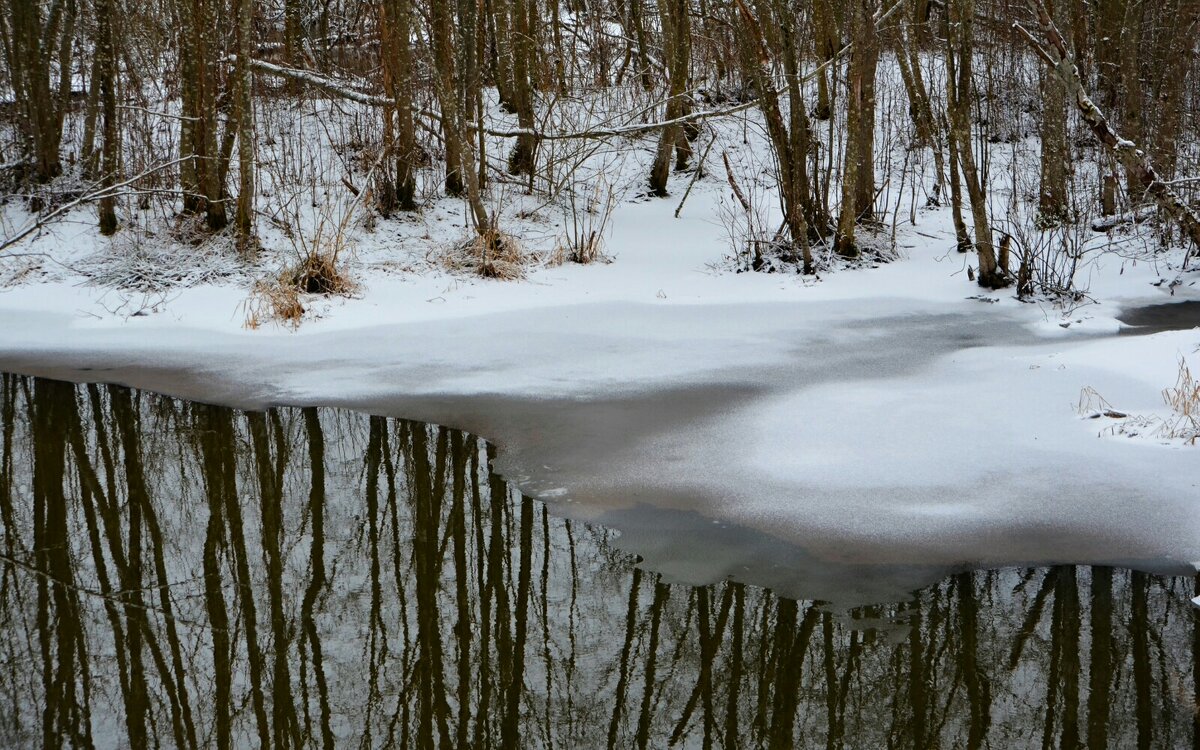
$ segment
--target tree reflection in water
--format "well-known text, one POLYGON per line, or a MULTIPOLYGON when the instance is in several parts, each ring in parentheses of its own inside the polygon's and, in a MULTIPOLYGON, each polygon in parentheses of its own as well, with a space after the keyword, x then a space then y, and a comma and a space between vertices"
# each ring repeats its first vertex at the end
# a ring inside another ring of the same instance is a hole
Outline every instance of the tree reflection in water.
POLYGON ((1064 567, 960 573, 902 603, 837 612, 732 582, 699 588, 667 584, 612 547, 610 532, 555 518, 489 471, 492 448, 456 430, 335 411, 284 409, 248 414, 123 389, 3 376, 0 386, 0 692, 0 745, 232 747, 767 747, 1176 747, 1197 744, 1195 692, 1200 673, 1200 628, 1189 604, 1196 582, 1103 568, 1064 567))

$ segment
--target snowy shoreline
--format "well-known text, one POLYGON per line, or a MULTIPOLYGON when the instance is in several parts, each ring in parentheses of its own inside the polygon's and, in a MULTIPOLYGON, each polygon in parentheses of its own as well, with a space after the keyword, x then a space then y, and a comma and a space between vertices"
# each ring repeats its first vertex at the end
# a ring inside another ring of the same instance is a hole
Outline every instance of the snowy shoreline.
MULTIPOLYGON (((502 474, 561 514, 601 522, 624 532, 630 549, 677 578, 697 583, 726 577, 781 586, 780 561, 764 562, 755 543, 732 542, 718 552, 649 535, 637 519, 658 510, 689 513, 754 534, 816 560, 803 569, 884 564, 916 571, 862 597, 898 594, 943 568, 1053 562, 1158 564, 1200 560, 1200 512, 1195 448, 1152 438, 1104 434, 1115 420, 1079 416, 1081 392, 1088 387, 1126 415, 1159 415, 1182 356, 1197 361, 1198 330, 1117 337, 1119 309, 1200 297, 1193 273, 1170 291, 1151 264, 1099 253, 1088 268, 1091 302, 1067 312, 1049 303, 1020 304, 1009 291, 985 294, 965 278, 944 211, 923 213, 926 225, 900 228, 897 241, 909 257, 890 264, 829 274, 818 281, 797 275, 722 272, 709 267, 724 251, 710 218, 714 191, 706 191, 680 221, 668 219, 668 202, 622 204, 609 243, 617 258, 610 265, 537 267, 523 281, 498 282, 439 272, 363 273, 357 298, 306 299, 311 315, 295 330, 273 324, 245 329, 246 288, 205 284, 142 300, 79 284, 77 279, 15 285, 0 292, 0 371, 123 384, 243 408, 289 405, 334 406, 461 427, 497 443, 502 474)), ((851 585, 844 575, 803 583, 803 570, 787 573, 810 592, 851 585)), ((366 270, 379 249, 366 249, 357 261, 366 270)))

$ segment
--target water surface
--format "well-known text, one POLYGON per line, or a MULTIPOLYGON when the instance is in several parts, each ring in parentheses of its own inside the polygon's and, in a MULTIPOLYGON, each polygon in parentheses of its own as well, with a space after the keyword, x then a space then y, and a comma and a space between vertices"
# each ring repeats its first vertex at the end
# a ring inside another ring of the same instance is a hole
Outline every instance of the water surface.
POLYGON ((1200 300, 1185 301, 1150 305, 1123 311, 1119 319, 1124 325, 1120 332, 1124 334, 1143 335, 1175 330, 1187 330, 1200 326, 1200 300))
MULTIPOLYGON (((737 582, 688 587, 638 566, 604 528, 562 519, 512 489, 490 469, 495 450, 470 434, 420 423, 317 408, 243 412, 112 387, 3 376, 0 385, 0 706, 0 746, 7 747, 619 747, 1197 747, 1196 696, 1200 670, 1200 623, 1189 602, 1198 581, 1103 567, 1068 566, 959 572, 896 603, 851 607, 793 598, 737 582)), ((663 535, 699 533, 685 524, 647 518, 663 535)))

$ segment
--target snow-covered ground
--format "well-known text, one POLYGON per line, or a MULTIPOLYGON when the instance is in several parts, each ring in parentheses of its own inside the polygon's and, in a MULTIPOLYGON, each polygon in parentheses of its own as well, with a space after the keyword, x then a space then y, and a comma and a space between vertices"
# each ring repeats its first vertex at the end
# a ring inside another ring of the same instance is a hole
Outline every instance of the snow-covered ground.
MULTIPOLYGON (((502 472, 558 512, 615 526, 651 566, 693 583, 730 576, 806 596, 849 601, 891 597, 964 565, 1122 562, 1146 567, 1200 560, 1200 449, 1166 437, 1149 420, 1168 416, 1161 393, 1175 382, 1181 357, 1200 373, 1200 330, 1116 337, 1122 308, 1200 297, 1197 274, 1178 271, 1180 253, 1134 258, 1104 250, 1105 238, 1097 234, 1077 276, 1089 297, 1072 305, 1018 302, 1010 290, 983 295, 965 273, 973 259, 956 253, 947 209, 916 212, 917 225, 897 225, 898 262, 825 274, 818 280, 790 274, 732 273, 727 232, 718 219, 726 188, 711 164, 676 220, 672 215, 687 182, 680 175, 669 200, 622 200, 606 245, 613 262, 587 266, 538 264, 520 281, 493 281, 445 271, 427 258, 464 234, 462 205, 444 200, 413 217, 354 229, 357 249, 349 265, 360 287, 354 298, 305 299, 308 314, 299 327, 244 325, 254 307, 244 275, 151 293, 120 292, 83 283, 78 269, 108 250, 85 210, 5 258, 8 286, 0 290, 0 370, 124 384, 248 408, 279 404, 339 406, 463 427, 500 445, 502 472), (1129 416, 1085 418, 1103 407, 1129 416)), ((520 230, 562 231, 550 209, 520 230)))

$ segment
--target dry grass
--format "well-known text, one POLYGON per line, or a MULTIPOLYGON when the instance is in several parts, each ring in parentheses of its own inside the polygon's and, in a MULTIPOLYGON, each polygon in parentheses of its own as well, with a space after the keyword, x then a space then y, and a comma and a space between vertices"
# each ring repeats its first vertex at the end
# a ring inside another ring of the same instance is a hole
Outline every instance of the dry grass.
POLYGON ((1079 401, 1077 405, 1077 411, 1080 415, 1090 419, 1095 419, 1103 416, 1111 418, 1122 418, 1129 416, 1117 410, 1091 386, 1085 386, 1081 391, 1079 401))
POLYGON ((294 284, 289 282, 288 275, 284 274, 276 279, 264 279, 255 283, 250 296, 245 303, 246 316, 244 326, 249 329, 257 329, 265 323, 274 322, 293 328, 298 327, 304 314, 305 310, 300 298, 300 289, 294 284))
POLYGON ((278 277, 260 280, 255 283, 250 296, 245 305, 246 312, 245 327, 255 329, 268 322, 275 322, 293 328, 299 327, 306 310, 302 300, 304 295, 331 295, 350 296, 357 290, 356 284, 339 271, 331 257, 322 255, 307 255, 295 266, 284 270, 278 277))
POLYGON ((444 263, 449 270, 471 272, 483 277, 504 280, 512 280, 524 278, 530 259, 515 238, 494 228, 490 228, 485 232, 476 234, 466 241, 453 248, 444 258, 444 263))
POLYGON ((1112 434, 1133 437, 1143 435, 1172 441, 1179 440, 1194 446, 1200 439, 1200 381, 1193 376, 1186 359, 1180 357, 1176 386, 1164 389, 1162 393, 1164 402, 1171 410, 1171 414, 1165 417, 1154 415, 1131 415, 1115 410, 1109 402, 1090 386, 1082 389, 1077 409, 1082 416, 1091 419, 1107 418, 1121 420, 1108 426, 1105 430, 1112 434))
POLYGON ((1164 422, 1162 431, 1165 436, 1174 439, 1181 439, 1193 446, 1200 438, 1200 381, 1193 376, 1186 360, 1181 356, 1179 364, 1177 382, 1175 386, 1164 389, 1163 394, 1164 403, 1172 409, 1172 415, 1164 422))
POLYGON ((329 295, 349 295, 356 291, 355 284, 339 270, 333 256, 318 254, 305 256, 296 267, 285 271, 284 275, 293 287, 303 293, 329 295))
POLYGON ((357 292, 357 286, 343 271, 338 259, 351 251, 350 228, 362 194, 356 194, 347 202, 338 202, 324 207, 318 214, 311 231, 297 231, 291 228, 302 226, 301 216, 295 215, 285 225, 285 234, 291 242, 296 258, 295 264, 285 267, 276 277, 257 281, 245 305, 246 313, 245 327, 254 329, 268 322, 276 322, 293 328, 298 327, 306 311, 303 299, 304 295, 349 296, 357 292))

